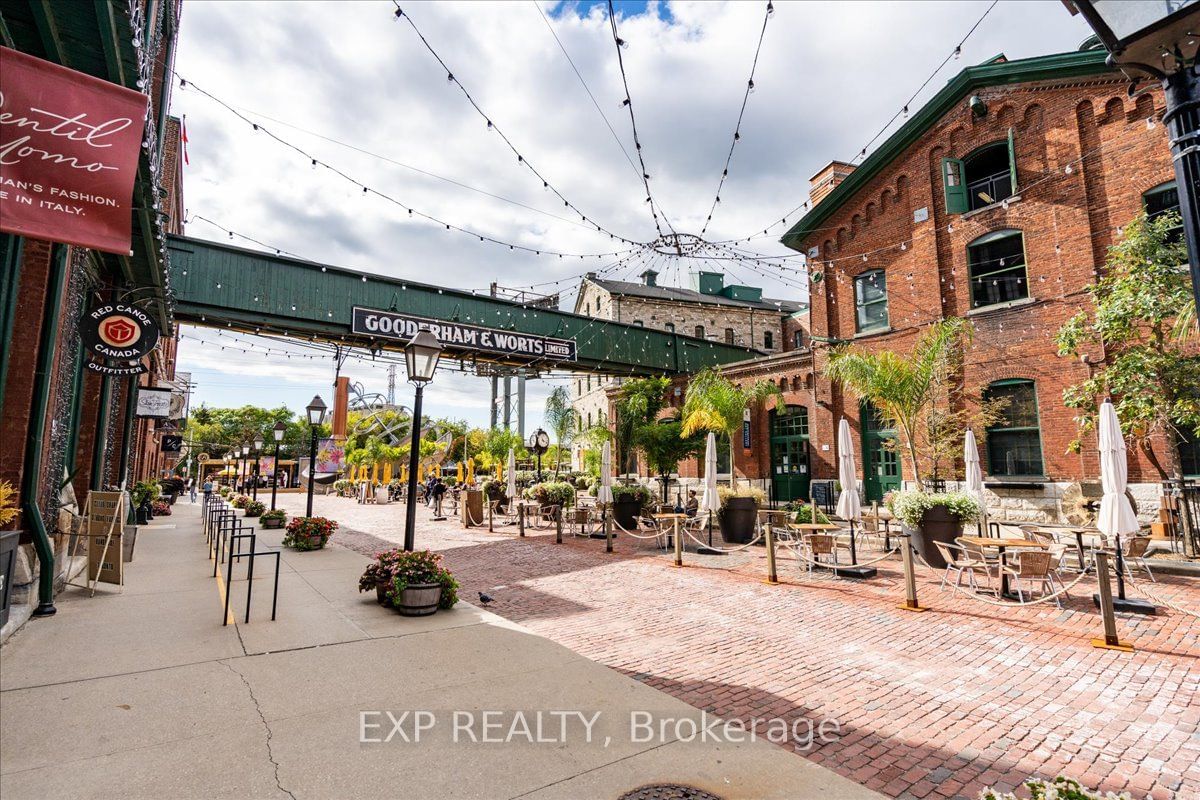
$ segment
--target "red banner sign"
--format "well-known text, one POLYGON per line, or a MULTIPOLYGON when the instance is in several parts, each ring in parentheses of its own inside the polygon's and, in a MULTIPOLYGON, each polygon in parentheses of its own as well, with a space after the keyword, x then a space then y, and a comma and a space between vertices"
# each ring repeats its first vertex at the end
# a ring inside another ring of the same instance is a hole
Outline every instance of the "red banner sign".
POLYGON ((129 89, 0 46, 0 231, 121 254, 129 254, 131 241, 131 200, 148 104, 147 96, 129 89))

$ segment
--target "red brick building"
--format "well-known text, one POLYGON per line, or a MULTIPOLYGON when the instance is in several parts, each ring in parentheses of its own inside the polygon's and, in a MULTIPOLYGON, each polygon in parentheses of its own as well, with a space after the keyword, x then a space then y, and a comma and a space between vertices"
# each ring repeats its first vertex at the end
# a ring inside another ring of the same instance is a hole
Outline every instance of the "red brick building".
POLYGON ((132 201, 132 250, 126 256, 0 233, 0 381, 0 479, 16 489, 21 513, 9 527, 21 531, 13 585, 12 604, 40 603, 42 612, 52 612, 53 583, 39 582, 39 576, 51 573, 60 584, 66 564, 64 550, 71 518, 84 507, 88 492, 128 484, 155 474, 164 463, 159 454, 161 435, 151 420, 138 420, 130 407, 138 386, 154 386, 173 377, 175 356, 170 281, 164 236, 182 230, 183 211, 180 154, 180 124, 167 114, 180 6, 178 1, 127 4, 111 2, 66 7, 29 0, 0 0, 0 28, 4 46, 149 95, 150 103, 132 201), (103 375, 85 368, 86 357, 80 339, 80 321, 94 303, 119 299, 143 309, 163 334, 157 349, 144 359, 148 372, 132 378, 103 375))
MULTIPOLYGON (((1099 346, 1083 360, 1057 356, 1054 333, 1086 300, 1085 290, 1101 274, 1108 247, 1118 241, 1122 227, 1147 206, 1152 212, 1177 204, 1170 153, 1161 119, 1163 96, 1157 89, 1129 98, 1126 78, 1105 66, 1105 52, 1093 50, 1014 61, 997 60, 965 69, 855 170, 836 162, 829 168, 840 173, 828 193, 815 193, 813 208, 784 236, 783 243, 807 255, 814 285, 811 296, 813 336, 854 343, 868 350, 906 353, 931 322, 954 316, 967 318, 976 329, 962 368, 967 396, 1008 397, 1006 419, 980 435, 981 457, 991 507, 1007 519, 1058 519, 1070 485, 1098 477, 1095 436, 1085 437, 1080 454, 1069 451, 1078 434, 1073 412, 1061 403, 1064 389, 1085 379, 1106 356, 1099 346)), ((809 420, 818 442, 833 442, 838 419, 851 421, 869 502, 912 476, 884 444, 896 432, 839 387, 821 385, 809 420)), ((1159 472, 1145 454, 1130 449, 1130 479, 1143 500, 1156 497, 1159 472)), ((822 451, 813 466, 817 474, 832 477, 832 460, 822 451)), ((824 366, 828 347, 816 348, 817 371, 824 366)), ((1159 462, 1168 441, 1154 442, 1159 462)))

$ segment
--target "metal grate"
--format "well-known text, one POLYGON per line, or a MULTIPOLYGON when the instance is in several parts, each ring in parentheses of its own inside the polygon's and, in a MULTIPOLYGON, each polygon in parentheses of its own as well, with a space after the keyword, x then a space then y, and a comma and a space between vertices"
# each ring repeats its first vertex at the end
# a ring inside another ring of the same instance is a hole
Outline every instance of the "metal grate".
POLYGON ((678 784, 656 784, 640 787, 620 796, 617 800, 724 800, 719 796, 697 788, 678 784))

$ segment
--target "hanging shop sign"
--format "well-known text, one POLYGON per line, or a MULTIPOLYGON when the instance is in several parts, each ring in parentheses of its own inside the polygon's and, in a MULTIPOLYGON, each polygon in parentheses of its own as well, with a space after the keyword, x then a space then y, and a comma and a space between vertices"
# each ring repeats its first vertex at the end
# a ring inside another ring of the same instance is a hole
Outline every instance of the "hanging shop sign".
POLYGON ((144 365, 139 363, 133 364, 116 365, 91 361, 87 361, 84 366, 89 370, 101 374, 115 377, 130 376, 135 376, 147 372, 148 368, 144 365))
POLYGON ((129 254, 131 245, 132 197, 148 104, 145 94, 0 46, 0 231, 121 254, 129 254))
POLYGON ((159 329, 153 319, 142 309, 120 302, 101 304, 89 313, 81 325, 80 334, 86 351, 94 357, 120 361, 139 359, 152 351, 159 339, 159 329))
POLYGON ((420 330, 428 330, 447 348, 459 351, 490 353, 510 357, 559 361, 577 361, 577 349, 575 340, 548 337, 432 319, 387 311, 364 308, 355 306, 352 317, 352 333, 366 336, 407 341, 420 330))
POLYGON ((141 417, 165 419, 169 417, 171 401, 171 391, 144 387, 138 390, 135 411, 137 416, 141 417))
POLYGON ((170 454, 177 454, 181 452, 183 444, 183 440, 182 436, 174 435, 163 435, 160 441, 160 452, 170 454))
POLYGON ((751 414, 749 409, 743 409, 743 425, 742 429, 743 449, 751 449, 751 414))

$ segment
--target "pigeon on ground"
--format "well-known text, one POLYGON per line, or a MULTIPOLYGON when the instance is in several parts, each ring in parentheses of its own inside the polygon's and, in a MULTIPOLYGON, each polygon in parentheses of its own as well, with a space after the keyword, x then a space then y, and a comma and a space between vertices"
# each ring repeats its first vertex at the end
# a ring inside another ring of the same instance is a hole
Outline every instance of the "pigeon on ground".
POLYGON ((480 601, 485 607, 495 600, 491 596, 481 591, 478 595, 480 601))

